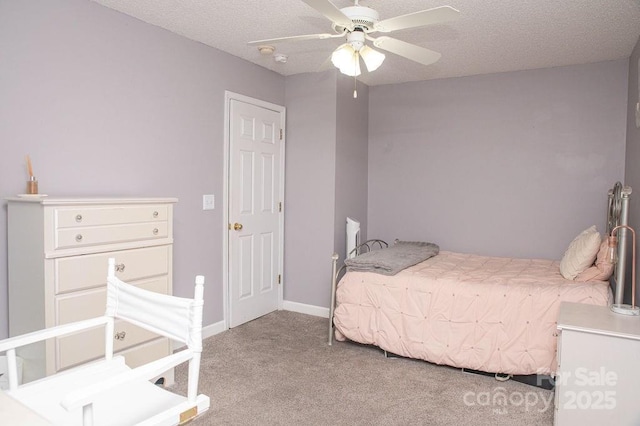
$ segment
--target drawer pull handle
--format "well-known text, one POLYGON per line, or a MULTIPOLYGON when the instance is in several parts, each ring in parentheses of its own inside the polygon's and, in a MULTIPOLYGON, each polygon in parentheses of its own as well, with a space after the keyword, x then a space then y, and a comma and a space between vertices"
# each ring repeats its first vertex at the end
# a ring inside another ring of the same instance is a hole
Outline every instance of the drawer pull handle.
POLYGON ((157 218, 159 214, 158 211, 154 211, 153 213, 153 217, 156 218, 157 218))
POLYGON ((153 230, 153 234, 156 235, 158 235, 159 231, 158 228, 154 228, 153 230))
POLYGON ((126 332, 124 331, 120 332, 115 333, 114 338, 116 340, 122 341, 124 340, 126 336, 126 332))
POLYGON ((83 218, 81 214, 77 214, 75 218, 76 222, 81 222, 83 218))
POLYGON ((75 238, 75 239, 77 242, 81 242, 83 238, 82 234, 77 234, 75 238))
POLYGON ((115 268, 116 272, 124 272, 125 268, 125 264, 123 263, 115 265, 115 268))

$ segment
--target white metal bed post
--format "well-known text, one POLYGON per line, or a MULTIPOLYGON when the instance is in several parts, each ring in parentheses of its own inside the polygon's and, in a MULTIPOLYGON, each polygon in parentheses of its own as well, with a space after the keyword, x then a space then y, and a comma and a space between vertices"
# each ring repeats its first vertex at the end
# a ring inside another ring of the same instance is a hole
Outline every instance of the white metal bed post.
MULTIPOLYGON (((627 237, 628 231, 623 227, 619 239, 619 247, 623 247, 623 256, 620 256, 618 261, 619 263, 616 269, 616 282, 615 303, 622 304, 623 302, 624 291, 626 275, 627 253, 627 237)), ((628 193, 626 186, 621 192, 621 207, 619 225, 628 225, 628 210, 630 187, 628 193)))
MULTIPOLYGON (((628 221, 629 199, 632 192, 632 188, 628 186, 624 186, 618 181, 608 193, 609 198, 608 227, 607 232, 609 235, 614 227, 620 225, 628 225, 628 221)), ((625 287, 627 256, 627 230, 623 228, 618 237, 618 260, 615 269, 614 279, 615 285, 614 304, 623 304, 623 299, 625 287)))
POLYGON ((333 334, 333 316, 335 308, 335 303, 337 280, 337 262, 339 257, 337 253, 334 253, 332 257, 332 272, 331 295, 330 307, 329 318, 329 337, 328 344, 332 346, 333 334))

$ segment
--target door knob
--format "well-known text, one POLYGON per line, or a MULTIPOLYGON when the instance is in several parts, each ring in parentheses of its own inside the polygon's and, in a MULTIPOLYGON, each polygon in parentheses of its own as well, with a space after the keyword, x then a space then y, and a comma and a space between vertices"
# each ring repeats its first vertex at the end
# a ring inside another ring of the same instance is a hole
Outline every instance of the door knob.
POLYGON ((238 223, 234 223, 233 228, 237 231, 242 230, 243 226, 242 224, 238 223))

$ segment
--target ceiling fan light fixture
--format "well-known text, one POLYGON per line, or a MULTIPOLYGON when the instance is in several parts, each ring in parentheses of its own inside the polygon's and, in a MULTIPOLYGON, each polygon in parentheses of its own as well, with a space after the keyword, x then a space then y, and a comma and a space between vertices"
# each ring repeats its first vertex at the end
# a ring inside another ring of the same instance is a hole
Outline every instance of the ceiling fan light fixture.
POLYGON ((385 55, 367 46, 365 46, 358 52, 364 61, 367 69, 370 72, 372 72, 379 68, 385 59, 385 55))
POLYGON ((334 51, 331 57, 332 63, 344 74, 357 77, 360 73, 360 57, 361 55, 369 72, 377 70, 385 59, 385 55, 365 45, 365 40, 372 42, 374 47, 423 65, 431 65, 440 59, 441 54, 414 44, 386 36, 374 38, 369 34, 377 32, 387 33, 426 26, 459 19, 460 11, 449 6, 441 6, 380 20, 378 12, 371 8, 359 5, 359 0, 353 0, 354 6, 339 8, 334 4, 334 0, 301 0, 331 21, 335 34, 326 33, 302 35, 260 40, 249 42, 249 45, 257 46, 262 54, 273 55, 275 48, 271 44, 282 42, 331 39, 341 37, 346 37, 346 43, 334 51))
POLYGON ((340 72, 348 76, 360 76, 361 72, 359 60, 359 56, 357 52, 354 53, 350 60, 343 63, 340 68, 340 72))
POLYGON ((331 56, 331 61, 335 67, 339 68, 340 72, 349 76, 358 76, 361 72, 359 62, 359 55, 349 43, 345 43, 336 49, 331 56))
POLYGON ((334 66, 338 68, 346 61, 348 61, 352 56, 354 52, 352 48, 349 44, 343 44, 334 51, 331 56, 331 60, 334 66))

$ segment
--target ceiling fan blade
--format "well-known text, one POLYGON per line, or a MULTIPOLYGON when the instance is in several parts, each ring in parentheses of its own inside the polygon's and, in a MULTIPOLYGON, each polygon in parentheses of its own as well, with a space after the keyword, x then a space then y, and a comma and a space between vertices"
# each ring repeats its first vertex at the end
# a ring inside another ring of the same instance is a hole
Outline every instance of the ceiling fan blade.
POLYGON ((329 19, 334 23, 351 31, 354 28, 353 23, 343 12, 332 3, 328 0, 302 0, 302 1, 322 14, 329 19))
POLYGON ((414 61, 425 65, 429 65, 434 63, 440 59, 441 55, 440 53, 427 49, 423 48, 419 46, 386 36, 382 36, 372 40, 374 45, 379 48, 414 61))
POLYGON ((326 39, 336 37, 342 37, 344 34, 332 34, 325 33, 321 34, 314 34, 294 36, 277 38, 259 40, 246 43, 251 46, 256 46, 268 44, 273 44, 282 42, 297 41, 313 40, 318 39, 326 39))
POLYGON ((459 11, 449 6, 443 6, 395 17, 380 21, 374 25, 374 29, 381 32, 389 32, 397 30, 412 28, 433 24, 455 20, 459 17, 459 11))

